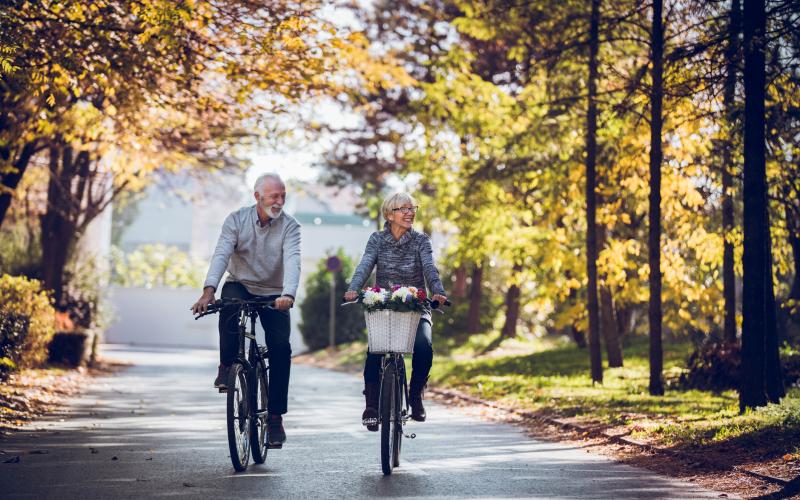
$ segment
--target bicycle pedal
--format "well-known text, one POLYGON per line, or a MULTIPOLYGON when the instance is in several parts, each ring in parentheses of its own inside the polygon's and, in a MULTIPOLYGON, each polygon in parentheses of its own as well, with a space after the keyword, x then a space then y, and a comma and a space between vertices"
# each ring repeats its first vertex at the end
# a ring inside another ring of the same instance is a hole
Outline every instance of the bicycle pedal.
POLYGON ((218 388, 218 392, 221 393, 226 393, 228 392, 227 388, 218 388))
POLYGON ((282 449, 283 445, 283 443, 279 443, 275 444, 268 443, 267 448, 270 449, 282 449))
POLYGON ((413 439, 417 436, 416 435, 415 433, 407 434, 404 433, 404 437, 408 438, 409 439, 413 439))

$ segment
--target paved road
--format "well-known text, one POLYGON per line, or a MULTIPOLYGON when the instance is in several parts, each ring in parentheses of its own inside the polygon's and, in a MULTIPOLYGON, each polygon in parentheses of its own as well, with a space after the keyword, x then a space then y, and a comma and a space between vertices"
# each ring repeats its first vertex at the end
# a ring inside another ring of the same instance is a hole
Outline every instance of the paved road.
POLYGON ((0 491, 3 498, 133 498, 152 497, 237 498, 371 498, 375 497, 486 498, 716 498, 719 494, 702 490, 691 484, 659 477, 650 472, 615 463, 577 448, 532 440, 511 425, 483 422, 437 404, 429 403, 429 422, 410 427, 419 437, 403 442, 403 465, 387 478, 380 471, 378 434, 364 431, 359 423, 362 401, 358 377, 294 364, 287 427, 288 441, 282 450, 270 450, 266 465, 252 466, 244 473, 234 474, 227 453, 223 396, 209 388, 215 371, 216 354, 209 351, 149 350, 107 345, 106 354, 136 363, 117 375, 98 379, 84 396, 70 402, 69 409, 0 441, 1 462, 20 456, 17 463, 0 463, 0 491))

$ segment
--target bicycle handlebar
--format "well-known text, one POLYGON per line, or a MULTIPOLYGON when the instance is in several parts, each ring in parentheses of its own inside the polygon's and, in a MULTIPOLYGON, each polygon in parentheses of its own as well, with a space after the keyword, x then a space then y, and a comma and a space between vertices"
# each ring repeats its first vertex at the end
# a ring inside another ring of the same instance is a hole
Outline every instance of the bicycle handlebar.
MULTIPOLYGON (((438 301, 431 300, 426 297, 425 301, 433 310, 437 310, 442 304, 438 301)), ((353 301, 344 301, 339 305, 342 306, 360 303, 361 299, 357 299, 353 301)), ((448 300, 446 300, 443 305, 448 307, 453 304, 448 300)), ((441 310, 437 312, 442 312, 441 310)))
POLYGON ((221 298, 208 305, 206 311, 196 315, 194 319, 196 320, 202 317, 219 312, 223 308, 230 305, 247 306, 257 308, 264 308, 275 309, 275 300, 268 300, 264 298, 248 299, 230 298, 221 298))

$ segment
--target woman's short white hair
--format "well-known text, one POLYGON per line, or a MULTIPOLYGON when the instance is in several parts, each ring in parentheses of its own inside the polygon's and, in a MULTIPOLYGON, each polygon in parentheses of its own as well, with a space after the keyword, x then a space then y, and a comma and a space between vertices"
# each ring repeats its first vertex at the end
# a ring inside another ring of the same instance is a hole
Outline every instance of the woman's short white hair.
POLYGON ((269 180, 274 181, 284 186, 284 183, 279 175, 274 173, 265 173, 257 178, 254 184, 254 192, 261 192, 265 183, 269 180))
POLYGON ((389 215, 392 213, 393 209, 401 207, 405 204, 411 204, 412 206, 416 206, 416 201, 411 194, 404 192, 397 192, 385 198, 381 209, 384 219, 388 220, 389 215))

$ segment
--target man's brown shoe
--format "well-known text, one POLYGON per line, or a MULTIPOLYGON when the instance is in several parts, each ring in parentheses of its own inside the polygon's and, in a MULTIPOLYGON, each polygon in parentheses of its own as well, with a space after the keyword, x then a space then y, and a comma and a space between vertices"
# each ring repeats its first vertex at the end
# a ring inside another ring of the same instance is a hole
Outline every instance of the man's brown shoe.
POLYGON ((268 415, 268 425, 267 429, 268 435, 268 441, 269 445, 282 445, 286 440, 286 435, 282 423, 282 419, 281 415, 268 415))
POLYGON ((230 366, 226 365, 220 364, 218 368, 218 374, 214 382, 214 387, 218 389, 222 392, 227 390, 227 382, 230 366))

